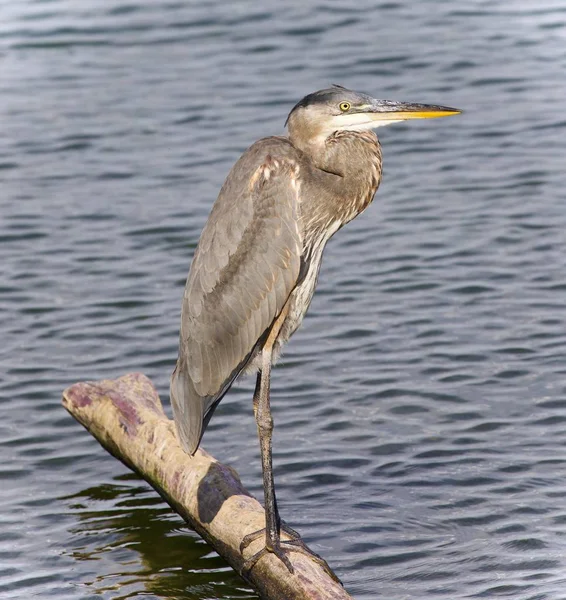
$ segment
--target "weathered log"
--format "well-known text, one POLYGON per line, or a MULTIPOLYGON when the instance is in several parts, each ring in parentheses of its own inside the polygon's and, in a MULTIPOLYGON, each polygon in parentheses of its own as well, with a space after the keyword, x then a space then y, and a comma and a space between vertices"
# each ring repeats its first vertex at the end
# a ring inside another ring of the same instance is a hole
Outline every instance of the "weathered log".
MULTIPOLYGON (((231 468, 220 463, 200 448, 192 458, 183 451, 178 441, 173 422, 165 415, 157 392, 150 380, 141 373, 133 373, 115 380, 77 383, 63 392, 63 405, 110 453, 144 478, 192 528, 197 532, 240 574, 245 560, 262 547, 263 537, 253 543, 241 554, 239 545, 245 536, 263 527, 265 523, 263 507, 243 486, 236 472, 231 468)), ((314 559, 302 553, 292 552, 288 555, 294 568, 294 575, 290 573, 281 561, 269 552, 261 558, 245 577, 265 600, 351 600, 351 596, 314 559)))

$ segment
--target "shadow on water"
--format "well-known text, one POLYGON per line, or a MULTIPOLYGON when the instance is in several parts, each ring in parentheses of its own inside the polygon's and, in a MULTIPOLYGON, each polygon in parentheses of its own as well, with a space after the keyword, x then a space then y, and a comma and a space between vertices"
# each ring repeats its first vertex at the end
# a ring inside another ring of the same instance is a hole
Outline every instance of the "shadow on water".
MULTIPOLYGON (((76 494, 63 498, 79 522, 71 531, 74 543, 67 553, 78 562, 96 561, 91 569, 91 578, 84 583, 96 596, 112 592, 114 600, 121 600, 151 594, 161 598, 190 598, 195 600, 217 598, 257 599, 256 595, 222 559, 204 542, 189 530, 152 489, 132 473, 115 478, 115 483, 86 488, 76 494)), ((213 472, 206 485, 213 485, 218 473, 213 472)), ((215 513, 214 509, 206 515, 212 519, 215 513)))

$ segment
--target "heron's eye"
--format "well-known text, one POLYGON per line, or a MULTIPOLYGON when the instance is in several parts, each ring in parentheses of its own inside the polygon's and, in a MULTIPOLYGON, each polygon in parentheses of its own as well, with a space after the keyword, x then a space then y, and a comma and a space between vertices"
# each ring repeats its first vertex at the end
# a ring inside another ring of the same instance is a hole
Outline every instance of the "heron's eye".
POLYGON ((351 104, 348 102, 344 102, 340 103, 339 107, 342 112, 346 112, 351 109, 351 104))

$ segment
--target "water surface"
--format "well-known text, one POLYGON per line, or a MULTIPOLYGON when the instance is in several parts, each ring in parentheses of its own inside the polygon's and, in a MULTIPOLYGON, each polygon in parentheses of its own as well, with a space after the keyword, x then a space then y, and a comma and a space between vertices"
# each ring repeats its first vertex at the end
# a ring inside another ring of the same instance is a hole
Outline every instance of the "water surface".
MULTIPOLYGON (((326 252, 317 294, 303 328, 295 335, 273 377, 274 459, 281 513, 335 569, 354 598, 429 600, 507 597, 517 600, 562 600, 566 599, 566 224, 565 185, 566 9, 557 1, 374 3, 303 3, 23 0, 0 3, 0 413, 0 597, 72 600, 95 598, 256 598, 252 590, 204 543, 196 538, 149 487, 108 455, 60 406, 61 391, 75 381, 114 377, 135 369, 149 375, 167 401, 168 378, 175 361, 182 290, 197 238, 226 173, 241 151, 259 137, 281 133, 288 109, 303 95, 334 82, 384 98, 447 104, 466 109, 459 118, 395 125, 379 131, 385 155, 384 180, 373 206, 333 239, 326 252)), ((237 384, 220 406, 204 439, 205 449, 237 469, 249 490, 261 494, 261 470, 251 403, 253 380, 237 384)))

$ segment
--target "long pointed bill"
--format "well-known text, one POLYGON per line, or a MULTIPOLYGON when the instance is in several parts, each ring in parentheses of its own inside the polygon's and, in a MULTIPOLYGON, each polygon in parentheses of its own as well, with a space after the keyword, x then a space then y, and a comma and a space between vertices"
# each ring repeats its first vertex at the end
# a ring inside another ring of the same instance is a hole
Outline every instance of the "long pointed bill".
POLYGON ((382 100, 376 100, 374 103, 362 109, 373 121, 402 121, 410 119, 425 119, 436 118, 455 115, 461 113, 459 109, 443 106, 399 102, 382 100))

